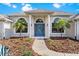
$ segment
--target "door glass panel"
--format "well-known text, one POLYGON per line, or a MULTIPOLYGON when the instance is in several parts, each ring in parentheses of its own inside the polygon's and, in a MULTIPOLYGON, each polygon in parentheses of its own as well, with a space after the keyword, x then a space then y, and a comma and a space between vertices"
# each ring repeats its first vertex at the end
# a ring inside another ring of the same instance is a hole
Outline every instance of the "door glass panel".
POLYGON ((45 36, 45 27, 44 29, 45 25, 46 24, 35 24, 35 36, 45 36))

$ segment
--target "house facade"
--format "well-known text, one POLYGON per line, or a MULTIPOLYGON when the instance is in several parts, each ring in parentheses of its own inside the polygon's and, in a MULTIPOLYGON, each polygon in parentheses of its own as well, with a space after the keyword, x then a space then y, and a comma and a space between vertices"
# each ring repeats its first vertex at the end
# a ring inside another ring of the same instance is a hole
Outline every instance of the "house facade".
MULTIPOLYGON (((0 29, 2 33, 0 36, 0 38, 6 38, 15 37, 19 37, 20 35, 20 33, 19 28, 17 31, 14 27, 13 29, 13 25, 19 20, 24 20, 25 21, 27 25, 25 29, 24 28, 24 32, 23 30, 21 36, 23 37, 38 38, 36 37, 40 38, 38 37, 43 38, 57 37, 61 37, 61 33, 62 35, 62 37, 67 37, 79 39, 78 35, 79 37, 79 29, 78 31, 79 27, 78 29, 79 22, 77 21, 76 23, 75 19, 78 20, 78 17, 74 17, 76 18, 72 20, 74 21, 71 23, 71 27, 69 29, 65 29, 61 28, 58 30, 53 26, 55 22, 56 23, 58 20, 62 19, 69 20, 70 17, 74 15, 69 13, 63 12, 57 12, 59 11, 55 12, 57 11, 53 12, 55 11, 41 10, 33 10, 29 11, 27 13, 27 11, 23 13, 20 13, 8 15, 5 17, 4 15, 5 21, 0 21, 0 25, 1 23, 0 28, 2 29, 0 29), (62 29, 62 33, 61 31, 62 29), (7 19, 9 20, 6 20, 7 19)), ((2 18, 1 20, 3 20, 2 18)))

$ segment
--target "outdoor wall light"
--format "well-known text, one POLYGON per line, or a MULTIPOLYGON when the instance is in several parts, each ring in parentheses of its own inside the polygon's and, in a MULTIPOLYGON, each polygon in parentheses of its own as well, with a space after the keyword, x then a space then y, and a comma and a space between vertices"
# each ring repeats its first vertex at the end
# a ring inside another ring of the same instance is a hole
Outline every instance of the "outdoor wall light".
POLYGON ((32 27, 32 24, 31 25, 32 27))
POLYGON ((48 27, 48 24, 47 25, 48 27))

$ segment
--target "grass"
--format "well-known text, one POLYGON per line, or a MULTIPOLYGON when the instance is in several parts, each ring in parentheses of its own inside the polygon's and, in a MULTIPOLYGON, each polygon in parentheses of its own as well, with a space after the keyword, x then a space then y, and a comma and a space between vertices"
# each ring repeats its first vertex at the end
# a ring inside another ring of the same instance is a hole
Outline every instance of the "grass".
POLYGON ((33 55, 32 51, 24 51, 22 56, 32 56, 33 55))
POLYGON ((27 41, 31 43, 32 43, 32 38, 29 38, 24 41, 28 42, 27 41))

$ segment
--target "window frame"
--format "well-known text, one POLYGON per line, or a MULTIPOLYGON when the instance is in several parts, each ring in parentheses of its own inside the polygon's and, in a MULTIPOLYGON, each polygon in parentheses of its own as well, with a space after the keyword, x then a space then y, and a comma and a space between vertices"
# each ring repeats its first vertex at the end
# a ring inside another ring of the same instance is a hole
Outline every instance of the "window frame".
POLYGON ((37 19, 35 23, 43 23, 45 22, 41 19, 37 19))
MULTIPOLYGON (((27 29, 28 27, 27 32, 23 33, 22 32, 21 34, 27 34, 29 30, 29 25, 27 19, 28 18, 23 17, 19 17, 15 19, 17 20, 13 23, 15 24, 20 18, 24 18, 27 23, 27 27, 28 25, 27 29)), ((15 34, 20 34, 20 33, 18 33, 17 33, 15 28, 14 27, 14 32, 15 34)))
POLYGON ((54 34, 62 34, 60 33, 65 34, 66 32, 65 28, 64 31, 65 32, 52 32, 52 23, 54 23, 54 20, 57 18, 65 18, 63 17, 53 17, 51 24, 51 33, 54 34))

